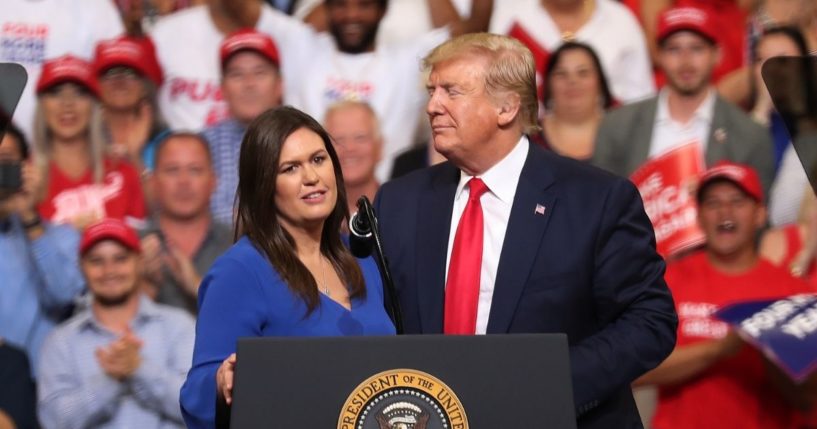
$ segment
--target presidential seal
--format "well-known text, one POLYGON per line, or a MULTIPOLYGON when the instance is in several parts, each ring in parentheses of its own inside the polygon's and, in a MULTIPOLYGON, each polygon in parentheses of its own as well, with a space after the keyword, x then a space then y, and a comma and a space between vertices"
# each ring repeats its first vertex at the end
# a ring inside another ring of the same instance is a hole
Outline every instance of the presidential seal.
POLYGON ((440 380, 429 374, 411 369, 396 369, 379 373, 362 382, 349 397, 345 403, 338 421, 337 429, 468 429, 468 423, 465 411, 461 403, 452 390, 440 380))

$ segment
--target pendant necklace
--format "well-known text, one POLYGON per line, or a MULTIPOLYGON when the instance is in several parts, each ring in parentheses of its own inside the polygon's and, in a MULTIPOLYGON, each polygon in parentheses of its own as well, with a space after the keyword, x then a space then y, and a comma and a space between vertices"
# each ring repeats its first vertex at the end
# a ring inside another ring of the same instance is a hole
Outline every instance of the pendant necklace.
POLYGON ((319 290, 328 297, 331 296, 329 289, 326 282, 325 272, 323 264, 323 258, 321 257, 320 256, 319 263, 321 270, 323 286, 321 287, 319 284, 319 290))

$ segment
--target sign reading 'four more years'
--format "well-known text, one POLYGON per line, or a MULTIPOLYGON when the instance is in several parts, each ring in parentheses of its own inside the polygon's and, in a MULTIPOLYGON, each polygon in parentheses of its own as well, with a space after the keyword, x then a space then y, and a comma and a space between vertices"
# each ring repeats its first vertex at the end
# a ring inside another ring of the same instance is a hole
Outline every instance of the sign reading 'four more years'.
POLYGON ((444 383, 430 374, 411 369, 395 369, 376 374, 362 382, 352 393, 343 406, 336 428, 341 429, 468 429, 468 422, 464 408, 454 392, 444 383))
POLYGON ((802 382, 817 370, 817 294, 802 294, 778 300, 755 301, 732 304, 717 311, 715 317, 732 325, 741 333, 742 337, 754 345, 775 362, 796 382, 802 382))

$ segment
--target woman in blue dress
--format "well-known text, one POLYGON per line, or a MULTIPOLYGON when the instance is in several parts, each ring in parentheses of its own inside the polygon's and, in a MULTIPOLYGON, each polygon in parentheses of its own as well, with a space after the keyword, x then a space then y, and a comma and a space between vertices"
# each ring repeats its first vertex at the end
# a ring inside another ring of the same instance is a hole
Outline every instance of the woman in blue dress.
POLYGON ((214 428, 217 398, 222 403, 231 404, 237 338, 241 337, 375 335, 394 334, 394 328, 384 309, 382 284, 375 263, 370 259, 356 259, 341 240, 341 226, 349 216, 340 165, 328 134, 313 118, 293 108, 283 107, 265 112, 249 125, 241 146, 237 195, 236 243, 216 261, 202 282, 198 294, 199 310, 192 367, 181 390, 180 403, 188 428, 214 428))

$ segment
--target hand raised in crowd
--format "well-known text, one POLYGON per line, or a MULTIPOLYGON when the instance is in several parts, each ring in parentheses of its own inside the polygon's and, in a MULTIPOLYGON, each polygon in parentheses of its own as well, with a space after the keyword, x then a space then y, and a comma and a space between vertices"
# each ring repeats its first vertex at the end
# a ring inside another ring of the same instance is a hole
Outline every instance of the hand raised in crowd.
POLYGON ((142 152, 150 137, 150 133, 153 125, 154 108, 147 100, 143 100, 137 108, 135 114, 128 123, 118 128, 119 131, 113 136, 114 140, 113 144, 109 145, 109 154, 116 159, 123 159, 133 164, 137 169, 141 169, 142 163, 142 152))
POLYGON ((236 28, 250 28, 255 27, 258 20, 261 14, 261 8, 262 2, 257 0, 252 0, 250 1, 227 1, 221 3, 222 10, 231 23, 236 28))
POLYGON ((232 394, 235 370, 236 362, 236 355, 235 352, 222 362, 216 373, 217 390, 217 394, 225 399, 227 405, 230 405, 232 401, 232 394))
POLYGON ((42 174, 40 169, 29 161, 21 163, 21 172, 22 186, 19 191, 4 199, 0 199, 0 211, 7 213, 16 213, 24 225, 28 225, 26 228, 27 237, 31 240, 37 239, 44 231, 43 227, 39 224, 39 216, 37 210, 37 206, 41 199, 41 194, 42 174))
POLYGON ((133 375, 140 366, 142 361, 140 351, 143 344, 142 340, 135 336, 129 328, 121 337, 104 347, 97 348, 96 352, 96 356, 99 363, 104 372, 109 376, 120 381, 128 378, 133 375))
MULTIPOLYGON (((159 15, 164 15, 172 13, 177 7, 178 0, 149 0, 159 15)), ((198 2, 194 1, 190 3, 193 4, 204 3, 198 0, 198 2)))
POLYGON ((167 251, 163 253, 163 259, 165 264, 168 268, 175 281, 191 296, 196 297, 198 289, 202 279, 195 267, 192 260, 179 250, 179 248, 169 243, 167 247, 167 251))
POLYGON ((764 88, 760 88, 758 97, 750 114, 751 118, 756 122, 764 126, 768 126, 770 113, 775 109, 768 91, 764 88))
POLYGON ((804 203, 806 207, 805 214, 806 212, 805 220, 808 227, 806 238, 802 247, 788 267, 791 274, 796 277, 805 278, 809 275, 809 268, 814 261, 817 254, 817 210, 812 206, 813 202, 809 202, 808 197, 804 203))
POLYGON ((87 212, 76 216, 70 220, 70 224, 78 231, 82 232, 90 225, 97 222, 103 218, 97 213, 93 212, 87 212))
POLYGON ((143 3, 147 0, 133 0, 129 2, 129 8, 123 11, 123 15, 122 18, 127 34, 134 36, 140 36, 143 34, 142 21, 145 13, 145 8, 143 3))
POLYGON ((141 247, 143 262, 143 278, 155 287, 159 287, 164 282, 163 265, 163 252, 161 240, 157 233, 151 233, 141 239, 141 247))
POLYGON ((139 106, 133 120, 127 129, 127 133, 123 142, 127 147, 128 159, 132 161, 141 160, 142 152, 150 137, 151 128, 153 124, 154 108, 147 100, 143 100, 139 106))
POLYGON ((21 164, 22 189, 1 202, 5 205, 5 211, 11 213, 16 213, 25 222, 29 221, 37 215, 36 207, 39 202, 39 191, 42 181, 42 172, 31 162, 25 162, 21 164))
POLYGON ((141 242, 143 258, 143 271, 145 280, 155 288, 161 287, 165 280, 165 268, 175 281, 191 296, 195 297, 201 280, 201 276, 196 269, 192 260, 171 243, 162 244, 161 240, 157 234, 150 234, 143 238, 141 242))

